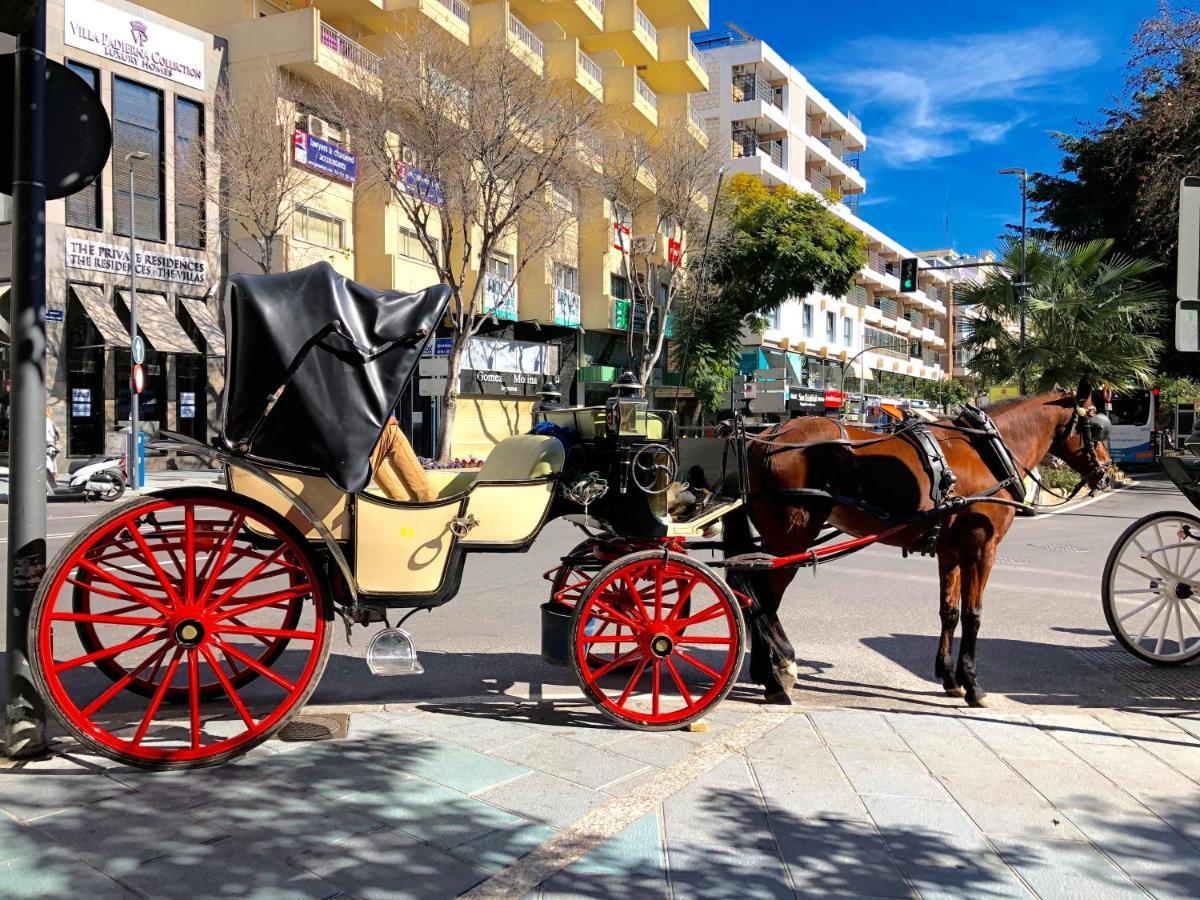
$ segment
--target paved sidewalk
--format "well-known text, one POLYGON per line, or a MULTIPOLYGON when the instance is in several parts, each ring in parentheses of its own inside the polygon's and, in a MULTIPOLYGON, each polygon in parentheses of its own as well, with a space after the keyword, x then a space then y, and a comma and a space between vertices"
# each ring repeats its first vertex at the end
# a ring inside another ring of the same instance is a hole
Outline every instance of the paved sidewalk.
POLYGON ((153 774, 122 768, 59 743, 60 757, 0 770, 0 895, 7 897, 448 897, 472 890, 476 896, 588 897, 994 896, 1200 896, 1200 718, 1105 711, 1013 714, 964 709, 922 713, 783 708, 729 700, 710 717, 706 733, 638 733, 611 727, 580 701, 507 702, 493 698, 380 707, 353 713, 347 739, 317 743, 271 742, 236 764, 185 773, 153 774))

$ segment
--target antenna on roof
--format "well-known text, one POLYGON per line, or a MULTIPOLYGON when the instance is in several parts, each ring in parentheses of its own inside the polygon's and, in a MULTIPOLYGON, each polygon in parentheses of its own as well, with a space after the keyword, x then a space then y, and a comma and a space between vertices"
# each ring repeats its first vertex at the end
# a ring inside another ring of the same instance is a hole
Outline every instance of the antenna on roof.
POLYGON ((743 39, 747 41, 753 41, 757 40, 754 36, 731 21, 727 21, 726 24, 731 30, 739 35, 743 39))

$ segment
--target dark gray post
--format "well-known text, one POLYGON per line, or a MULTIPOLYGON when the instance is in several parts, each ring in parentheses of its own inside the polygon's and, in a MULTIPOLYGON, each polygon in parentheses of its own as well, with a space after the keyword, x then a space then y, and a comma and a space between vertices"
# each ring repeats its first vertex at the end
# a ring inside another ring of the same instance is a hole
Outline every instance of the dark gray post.
POLYGON ((10 415, 8 612, 6 626, 6 698, 4 744, 6 756, 17 758, 39 755, 45 751, 45 708, 31 681, 28 658, 28 623, 32 602, 46 567, 45 370, 45 242, 44 125, 46 9, 44 0, 38 4, 31 27, 18 37, 15 61, 11 321, 13 358, 10 415))
MULTIPOLYGON (((1022 203, 1021 222, 1020 278, 1019 295, 1019 351, 1023 357, 1026 346, 1027 269, 1026 256, 1027 226, 1027 193, 1028 173, 1024 168, 1021 172, 1022 203)), ((1019 370, 1019 394, 1025 396, 1027 384, 1026 369, 1023 361, 1019 370)))

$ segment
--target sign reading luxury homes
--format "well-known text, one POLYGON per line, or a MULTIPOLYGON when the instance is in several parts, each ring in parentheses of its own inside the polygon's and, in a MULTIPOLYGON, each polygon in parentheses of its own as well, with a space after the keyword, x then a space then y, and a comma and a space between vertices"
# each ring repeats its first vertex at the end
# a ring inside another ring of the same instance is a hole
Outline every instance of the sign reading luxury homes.
MULTIPOLYGON (((208 286, 207 262, 203 259, 138 250, 136 255, 137 277, 191 285, 208 286)), ((68 267, 124 275, 129 275, 129 247, 68 237, 66 243, 66 263, 68 267)))
POLYGON ((297 164, 348 184, 354 184, 356 180, 356 172, 357 158, 355 154, 304 131, 298 129, 294 131, 293 158, 297 164))
POLYGON ((200 90, 205 88, 203 42, 155 22, 148 22, 118 8, 93 0, 65 0, 64 39, 66 44, 200 90))

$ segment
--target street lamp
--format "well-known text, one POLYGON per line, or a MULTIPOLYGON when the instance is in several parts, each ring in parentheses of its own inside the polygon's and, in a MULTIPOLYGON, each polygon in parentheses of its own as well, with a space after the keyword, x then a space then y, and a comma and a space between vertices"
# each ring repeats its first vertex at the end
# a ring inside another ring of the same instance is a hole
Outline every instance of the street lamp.
POLYGON ((1021 395, 1026 394, 1026 373, 1023 360, 1023 354, 1026 346, 1026 263, 1028 171, 1024 168, 1002 168, 996 174, 1018 176, 1021 180, 1021 195, 1022 199, 1021 220, 1020 268, 1018 285, 1019 313, 1019 352, 1022 356, 1022 361, 1018 373, 1018 388, 1021 395))
POLYGON ((136 347, 138 342, 137 315, 135 224, 134 163, 147 159, 149 154, 143 151, 132 151, 125 155, 128 171, 129 195, 130 317, 130 369, 129 376, 130 398, 130 433, 127 470, 131 487, 137 488, 141 487, 141 475, 138 453, 139 399, 134 374, 138 365, 136 347))
MULTIPOLYGON (((862 357, 867 353, 882 350, 891 349, 883 346, 868 346, 859 351, 841 364, 840 383, 842 398, 843 417, 845 408, 848 404, 848 398, 845 389, 845 380, 847 368, 862 357)), ((862 395, 864 408, 865 410, 865 389, 860 385, 860 392, 862 395)), ((862 370, 865 376, 866 365, 864 360, 862 370)), ((865 377, 860 379, 860 382, 865 381, 865 377)))

